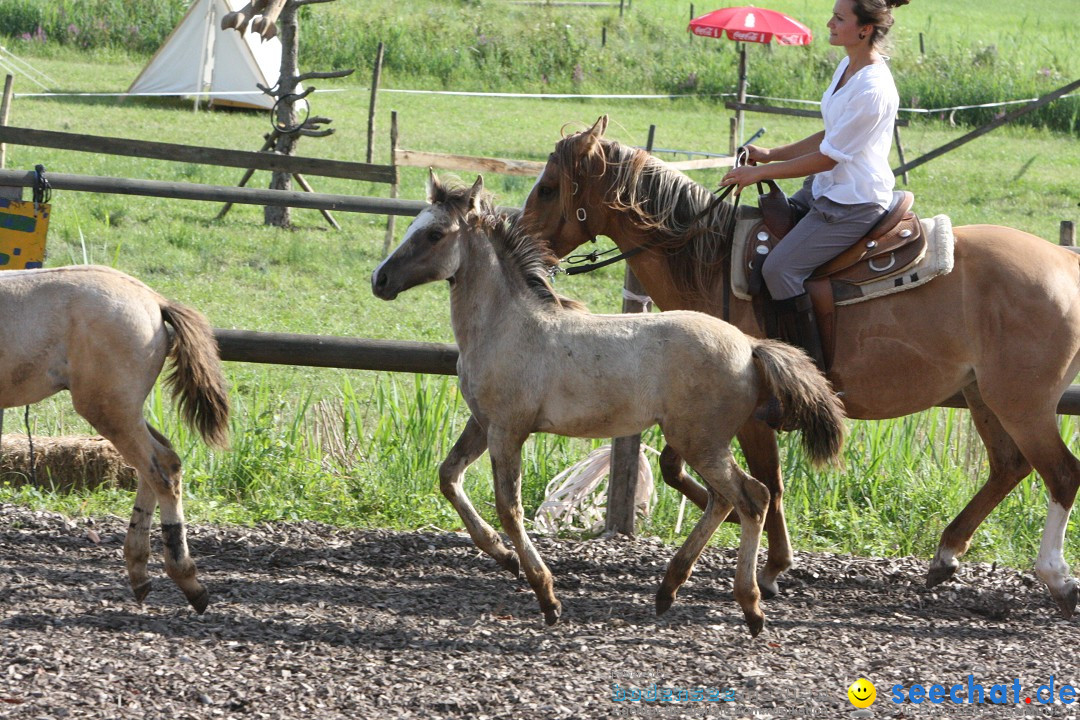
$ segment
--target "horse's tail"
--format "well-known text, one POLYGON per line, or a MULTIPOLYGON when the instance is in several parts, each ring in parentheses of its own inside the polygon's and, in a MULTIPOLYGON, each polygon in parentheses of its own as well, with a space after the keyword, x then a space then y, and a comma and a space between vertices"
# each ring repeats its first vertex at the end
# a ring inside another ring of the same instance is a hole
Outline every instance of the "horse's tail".
POLYGON ((178 405, 181 414, 187 424, 198 432, 209 445, 222 448, 228 446, 228 422, 230 406, 217 346, 212 327, 200 312, 180 304, 166 300, 161 303, 162 318, 174 329, 173 337, 169 352, 173 367, 166 380, 178 405))
POLYGON ((845 433, 843 405, 828 381, 804 352, 788 344, 771 340, 756 340, 752 353, 766 394, 777 398, 782 408, 780 427, 801 430, 803 446, 813 463, 819 465, 835 459, 842 449, 845 433))

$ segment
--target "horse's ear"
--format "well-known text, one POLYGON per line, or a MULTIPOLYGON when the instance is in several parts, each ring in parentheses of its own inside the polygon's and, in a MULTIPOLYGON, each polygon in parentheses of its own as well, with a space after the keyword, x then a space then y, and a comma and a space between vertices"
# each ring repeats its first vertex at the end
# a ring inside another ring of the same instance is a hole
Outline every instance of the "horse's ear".
POLYGON ((609 119, 606 114, 599 117, 595 124, 588 131, 590 136, 598 139, 604 135, 609 119))
POLYGON ((608 115, 601 115, 591 128, 582 135, 581 145, 579 145, 580 157, 589 156, 598 145, 604 134, 608 123, 608 115))
POLYGON ((443 201, 446 193, 438 178, 431 167, 429 167, 429 172, 426 184, 426 194, 428 203, 432 204, 443 201))
POLYGON ((480 200, 484 186, 484 181, 482 175, 478 174, 477 178, 469 192, 468 203, 470 212, 478 213, 481 211, 480 200))

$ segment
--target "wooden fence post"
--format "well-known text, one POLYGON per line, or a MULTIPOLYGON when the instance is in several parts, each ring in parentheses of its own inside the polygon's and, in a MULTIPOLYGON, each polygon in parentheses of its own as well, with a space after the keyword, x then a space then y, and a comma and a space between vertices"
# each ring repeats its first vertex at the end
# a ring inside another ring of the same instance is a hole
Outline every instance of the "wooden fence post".
MULTIPOLYGON (((399 137, 397 111, 391 111, 391 126, 390 137, 391 143, 390 164, 393 168, 394 178, 390 188, 390 198, 397 199, 399 191, 399 170, 397 166, 397 154, 399 143, 399 137)), ((388 215, 382 256, 387 258, 395 231, 395 215, 388 215)))
POLYGON ((1071 247, 1075 247, 1075 224, 1073 221, 1063 220, 1060 224, 1060 231, 1059 244, 1062 246, 1071 247))
MULTIPOLYGON (((4 86, 2 101, 0 104, 0 126, 7 126, 13 92, 12 91, 14 78, 12 74, 7 74, 4 86)), ((5 168, 6 156, 6 144, 0 142, 0 169, 5 168)))
POLYGON ((384 44, 379 42, 374 66, 368 117, 366 162, 372 164, 373 152, 374 132, 377 92, 379 85, 384 54, 384 44))
MULTIPOLYGON (((906 165, 904 151, 899 131, 899 125, 894 122, 894 140, 897 148, 898 160, 901 167, 906 165)), ((907 185, 909 181, 908 173, 905 169, 901 174, 903 183, 907 185)))
MULTIPOLYGON (((635 534, 636 501, 641 483, 639 464, 641 438, 639 434, 613 439, 609 471, 607 505, 605 523, 605 531, 609 534, 619 533, 631 536, 635 534)), ((641 284, 627 263, 625 270, 622 309, 623 313, 649 312, 649 304, 641 284)), ((651 153, 654 143, 656 125, 650 125, 646 150, 651 153)))
MULTIPOLYGON (((746 42, 739 42, 739 49, 738 81, 737 92, 737 102, 744 105, 746 101, 747 79, 747 67, 746 42)), ((743 110, 739 108, 736 112, 736 134, 738 138, 737 142, 741 141, 741 137, 743 130, 743 110)))

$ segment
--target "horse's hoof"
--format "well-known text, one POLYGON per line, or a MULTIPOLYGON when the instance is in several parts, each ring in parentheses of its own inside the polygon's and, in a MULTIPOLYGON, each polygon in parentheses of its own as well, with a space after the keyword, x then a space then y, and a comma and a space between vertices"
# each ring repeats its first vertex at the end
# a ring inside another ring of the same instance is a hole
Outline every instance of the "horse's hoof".
POLYGON ((196 595, 187 597, 190 604, 198 614, 203 614, 207 608, 209 603, 209 596, 206 589, 202 588, 196 595))
POLYGON ((931 566, 927 572, 926 581, 926 587, 931 588, 952 578, 958 567, 958 563, 951 565, 941 565, 931 566))
POLYGON ((132 588, 135 599, 141 605, 150 592, 152 585, 151 580, 147 580, 136 587, 132 588))
POLYGON ((499 561, 500 566, 507 571, 517 579, 521 577, 519 560, 516 554, 511 553, 503 559, 499 561))
POLYGON ((1075 582, 1070 582, 1068 591, 1061 595, 1051 594, 1057 604, 1064 618, 1069 619, 1074 615, 1080 596, 1080 590, 1075 582))
POLYGON ((762 600, 767 600, 774 599, 779 593, 779 589, 776 580, 766 581, 759 578, 757 582, 762 600))
POLYGON ((763 614, 757 614, 745 613, 745 619, 752 637, 757 637, 763 629, 765 619, 763 614))
POLYGON ((656 615, 659 616, 665 613, 673 604, 675 597, 674 593, 666 593, 662 589, 657 592, 655 601, 656 611, 656 615))
POLYGON ((559 621, 561 614, 561 604, 557 602, 554 606, 543 609, 546 624, 549 626, 555 625, 559 621))

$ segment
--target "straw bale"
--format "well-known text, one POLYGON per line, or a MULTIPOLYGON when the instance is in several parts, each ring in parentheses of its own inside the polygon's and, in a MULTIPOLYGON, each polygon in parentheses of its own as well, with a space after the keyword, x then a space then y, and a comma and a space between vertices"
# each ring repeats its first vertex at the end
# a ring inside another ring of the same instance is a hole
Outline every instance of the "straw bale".
MULTIPOLYGON (((125 462, 110 442, 100 436, 33 436, 33 445, 37 487, 62 491, 89 489, 105 485, 134 490, 137 480, 135 470, 125 462)), ((31 484, 30 470, 29 445, 25 434, 5 433, 0 440, 0 482, 18 485, 31 484)))

